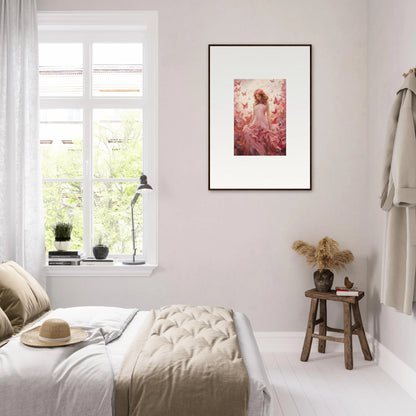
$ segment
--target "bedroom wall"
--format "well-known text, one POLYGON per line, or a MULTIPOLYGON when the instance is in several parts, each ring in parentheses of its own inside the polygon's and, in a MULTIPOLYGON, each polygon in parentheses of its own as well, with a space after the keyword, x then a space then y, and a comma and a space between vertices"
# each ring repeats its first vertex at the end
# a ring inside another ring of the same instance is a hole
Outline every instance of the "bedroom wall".
POLYGON ((399 8, 394 0, 369 0, 368 60, 368 99, 369 117, 368 130, 369 146, 368 150, 369 170, 369 190, 368 194, 369 224, 369 261, 368 266, 369 286, 368 323, 369 329, 382 344, 388 348, 416 371, 416 306, 411 317, 397 312, 392 308, 380 305, 380 282, 382 249, 385 214, 379 207, 379 195, 381 191, 381 174, 383 162, 383 147, 386 131, 388 115, 396 93, 403 81, 402 73, 406 72, 416 65, 416 32, 414 28, 414 17, 416 13, 416 3, 412 0, 402 0, 399 8))
MULTIPOLYGON (((367 3, 359 0, 296 0, 292 1, 274 0, 212 0, 208 2, 191 0, 117 0, 38 0, 38 10, 43 11, 74 10, 146 9, 159 11, 160 74, 159 81, 159 267, 150 278, 72 278, 57 277, 49 280, 48 287, 54 306, 65 306, 87 304, 108 304, 149 308, 169 303, 216 304, 228 305, 247 314, 258 331, 301 331, 305 329, 309 305, 302 293, 313 286, 312 269, 290 248, 293 240, 300 239, 315 243, 326 235, 336 238, 343 248, 350 248, 357 258, 348 271, 337 274, 335 283, 340 285, 346 273, 366 290, 366 217, 363 213, 367 202, 366 107, 367 93, 367 3), (208 191, 207 82, 207 47, 208 43, 312 43, 313 50, 313 191, 208 191)), ((339 310, 333 310, 334 321, 339 321, 339 310)))

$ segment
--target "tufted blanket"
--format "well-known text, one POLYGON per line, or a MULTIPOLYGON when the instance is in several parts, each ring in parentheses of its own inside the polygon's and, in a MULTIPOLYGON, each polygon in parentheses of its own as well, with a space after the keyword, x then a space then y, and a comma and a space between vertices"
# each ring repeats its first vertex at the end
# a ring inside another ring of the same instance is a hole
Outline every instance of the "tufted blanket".
POLYGON ((116 384, 116 416, 136 416, 141 415, 162 416, 211 416, 215 415, 228 416, 243 416, 247 414, 249 391, 249 381, 247 371, 242 358, 233 319, 233 311, 219 307, 173 305, 151 312, 146 323, 137 337, 132 348, 123 363, 116 384))

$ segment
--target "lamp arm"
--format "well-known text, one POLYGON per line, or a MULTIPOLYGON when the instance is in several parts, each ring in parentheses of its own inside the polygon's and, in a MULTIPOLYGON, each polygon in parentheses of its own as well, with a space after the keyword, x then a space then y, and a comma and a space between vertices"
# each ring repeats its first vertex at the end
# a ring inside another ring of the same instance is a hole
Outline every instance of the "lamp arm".
POLYGON ((136 203, 140 195, 140 193, 136 192, 131 202, 131 207, 135 207, 134 206, 136 203))
POLYGON ((131 214, 132 228, 132 232, 133 250, 133 263, 135 262, 136 250, 135 239, 135 235, 134 218, 134 203, 132 203, 131 206, 131 214))
MULTIPOLYGON (((141 264, 145 264, 145 262, 143 261, 136 262, 136 253, 137 251, 135 237, 134 213, 134 206, 135 206, 138 199, 142 192, 153 189, 147 183, 141 183, 142 189, 139 186, 130 204, 131 208, 131 228, 132 232, 133 252, 133 257, 132 262, 128 261, 122 263, 124 264, 130 265, 141 264)), ((141 182, 143 182, 142 179, 141 177, 141 182)))

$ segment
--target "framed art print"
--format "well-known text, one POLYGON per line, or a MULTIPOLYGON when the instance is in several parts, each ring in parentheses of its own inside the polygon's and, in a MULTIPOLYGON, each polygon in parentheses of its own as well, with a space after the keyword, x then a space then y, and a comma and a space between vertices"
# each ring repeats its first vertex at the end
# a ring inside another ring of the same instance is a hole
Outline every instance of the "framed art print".
POLYGON ((311 45, 209 45, 209 190, 310 190, 312 186, 311 169, 311 45))

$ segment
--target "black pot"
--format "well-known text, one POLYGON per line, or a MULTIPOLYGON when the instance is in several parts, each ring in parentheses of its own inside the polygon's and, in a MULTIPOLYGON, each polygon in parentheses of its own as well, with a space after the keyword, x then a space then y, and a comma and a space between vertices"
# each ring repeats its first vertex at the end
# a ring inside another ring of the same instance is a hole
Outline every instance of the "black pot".
POLYGON ((106 259, 109 253, 109 247, 107 246, 102 245, 98 245, 93 247, 93 253, 95 258, 98 259, 106 259))
POLYGON ((314 278, 315 286, 318 292, 329 292, 331 289, 333 282, 334 275, 331 270, 327 269, 321 269, 323 270, 318 270, 314 272, 314 278))

